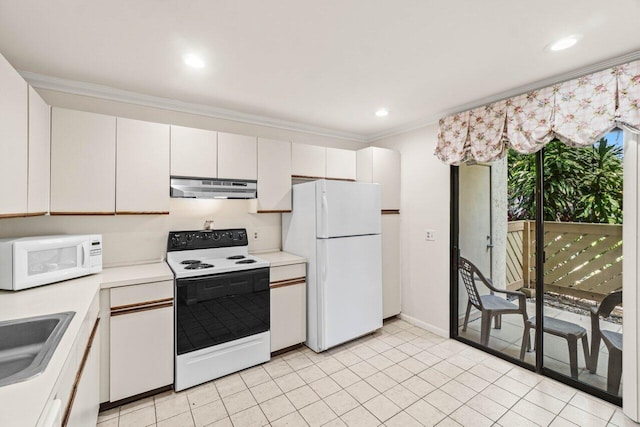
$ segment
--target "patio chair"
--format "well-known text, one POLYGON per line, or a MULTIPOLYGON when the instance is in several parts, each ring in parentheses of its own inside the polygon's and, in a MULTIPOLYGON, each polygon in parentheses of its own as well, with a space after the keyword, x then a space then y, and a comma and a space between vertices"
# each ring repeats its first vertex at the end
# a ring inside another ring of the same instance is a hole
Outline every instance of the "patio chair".
POLYGON ((591 308, 591 326, 592 330, 590 363, 588 367, 591 373, 595 373, 597 369, 600 341, 604 341, 609 353, 607 376, 607 392, 613 394, 617 395, 619 390, 622 372, 622 334, 614 331, 600 329, 600 318, 608 317, 614 309, 614 308, 622 303, 622 290, 611 292, 606 296, 597 308, 591 308))
POLYGON ((469 297, 462 331, 466 331, 472 306, 481 311, 481 344, 487 347, 489 339, 492 319, 495 318, 495 329, 501 329, 501 316, 504 314, 518 314, 523 317, 523 321, 528 318, 526 311, 526 297, 524 293, 516 291, 511 291, 495 288, 491 280, 485 277, 474 264, 460 256, 459 267, 459 271, 469 297), (486 295, 480 295, 476 286, 476 281, 480 281, 489 289, 490 293, 486 295), (510 296, 516 296, 518 299, 518 305, 496 295, 494 293, 501 293, 510 296))

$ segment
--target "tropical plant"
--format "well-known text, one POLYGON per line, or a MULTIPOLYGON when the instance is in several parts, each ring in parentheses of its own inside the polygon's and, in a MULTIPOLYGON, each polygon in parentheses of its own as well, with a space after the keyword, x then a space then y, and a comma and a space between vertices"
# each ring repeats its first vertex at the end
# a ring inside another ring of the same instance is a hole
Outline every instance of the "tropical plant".
MULTIPOLYGON (((565 221, 603 223, 622 223, 622 148, 609 143, 604 137, 591 147, 581 148, 570 147, 557 140, 550 142, 545 148, 543 166, 544 170, 543 193, 545 221, 565 221)), ((535 154, 522 155, 510 149, 508 157, 508 182, 509 220, 535 219, 535 207, 536 169, 535 154)))

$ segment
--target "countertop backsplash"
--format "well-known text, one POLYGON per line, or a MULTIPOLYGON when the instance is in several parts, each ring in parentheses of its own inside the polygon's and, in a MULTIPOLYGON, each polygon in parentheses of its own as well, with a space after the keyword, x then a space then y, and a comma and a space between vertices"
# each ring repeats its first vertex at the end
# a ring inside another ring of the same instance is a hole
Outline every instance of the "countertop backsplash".
POLYGON ((63 216, 48 216, 21 218, 0 219, 0 238, 60 234, 86 234, 95 233, 103 235, 103 267, 109 267, 164 260, 166 253, 167 236, 169 231, 192 230, 201 230, 205 220, 214 219, 213 229, 234 228, 247 228, 249 237, 249 251, 278 250, 281 245, 281 214, 276 213, 264 214, 251 214, 251 200, 212 200, 170 199, 170 215, 63 216), (258 240, 253 239, 254 232, 258 232, 258 240))

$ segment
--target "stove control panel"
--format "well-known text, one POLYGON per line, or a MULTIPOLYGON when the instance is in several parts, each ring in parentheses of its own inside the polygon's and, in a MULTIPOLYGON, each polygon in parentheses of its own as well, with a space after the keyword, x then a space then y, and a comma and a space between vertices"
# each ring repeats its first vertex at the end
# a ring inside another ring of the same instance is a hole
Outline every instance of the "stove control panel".
POLYGON ((169 232, 167 251, 174 251, 200 249, 207 249, 248 245, 248 241, 246 229, 226 229, 224 230, 179 231, 175 232, 169 232))

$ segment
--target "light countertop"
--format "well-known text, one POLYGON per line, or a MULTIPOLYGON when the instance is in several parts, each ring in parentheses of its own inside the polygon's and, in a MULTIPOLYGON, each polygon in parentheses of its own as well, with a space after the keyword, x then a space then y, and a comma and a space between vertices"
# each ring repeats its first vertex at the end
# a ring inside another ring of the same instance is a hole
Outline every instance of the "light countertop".
POLYGON ((98 294, 100 289, 160 281, 173 280, 173 273, 165 262, 121 267, 105 268, 101 273, 53 284, 15 292, 9 291, 0 291, 0 321, 25 318, 70 311, 76 312, 57 348, 43 373, 32 379, 0 388, 0 426, 35 426, 53 390, 78 336, 82 324, 92 303, 98 294))
POLYGON ((258 252, 254 253, 254 255, 269 262, 270 262, 271 267, 275 267, 295 264, 306 263, 307 261, 305 258, 285 252, 281 251, 272 251, 268 252, 258 252))
POLYGON ((65 332, 44 372, 29 380, 6 386, 0 388, 0 426, 35 426, 38 421, 51 393, 70 354, 87 313, 98 293, 100 286, 99 275, 93 275, 56 284, 16 292, 6 291, 0 292, 0 320, 11 320, 70 311, 76 313, 65 332))
POLYGON ((103 289, 121 286, 133 285, 137 284, 173 280, 174 278, 173 272, 165 262, 154 263, 119 267, 106 268, 100 275, 101 288, 103 289))

